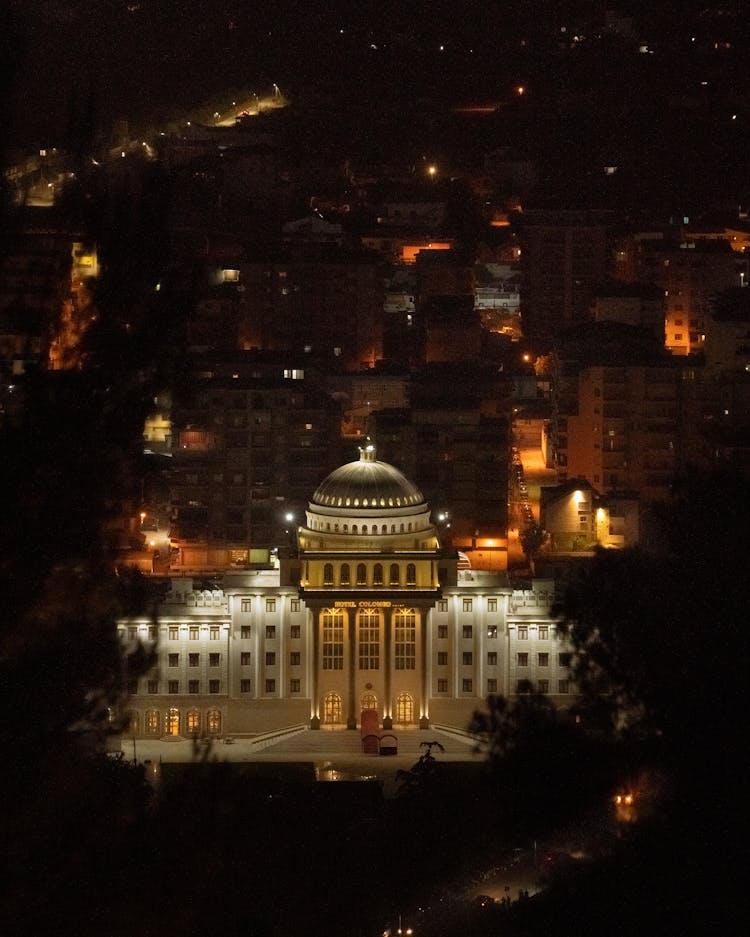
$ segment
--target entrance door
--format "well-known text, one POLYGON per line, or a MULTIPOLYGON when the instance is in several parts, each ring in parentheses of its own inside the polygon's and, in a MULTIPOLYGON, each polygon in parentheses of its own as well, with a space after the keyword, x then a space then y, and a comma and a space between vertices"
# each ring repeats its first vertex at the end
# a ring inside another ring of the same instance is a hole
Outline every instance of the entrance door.
POLYGON ((166 717, 166 735, 175 736, 179 735, 180 727, 180 719, 179 710, 175 708, 172 708, 168 710, 166 717))
POLYGON ((413 722, 414 706, 414 701, 412 696, 407 693, 402 693, 397 697, 396 704, 395 721, 400 724, 407 724, 413 722))
POLYGON ((324 724, 330 725, 339 724, 343 721, 342 714, 343 707, 342 698, 339 694, 331 692, 324 697, 324 724))

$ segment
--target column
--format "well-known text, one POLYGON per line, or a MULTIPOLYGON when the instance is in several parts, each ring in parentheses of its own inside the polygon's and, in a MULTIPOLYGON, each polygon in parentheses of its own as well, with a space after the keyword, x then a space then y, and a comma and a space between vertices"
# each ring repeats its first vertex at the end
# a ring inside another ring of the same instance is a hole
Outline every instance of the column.
POLYGON ((356 620, 357 614, 355 609, 347 609, 346 613, 347 617, 348 641, 348 688, 347 719, 347 729, 355 730, 357 726, 355 698, 355 677, 356 655, 356 620))
POLYGON ((392 668, 393 664, 392 653, 392 620, 393 610, 386 607, 383 611, 384 617, 384 702, 383 729, 391 731, 393 727, 392 712, 392 668))
POLYGON ((310 729, 320 729, 319 704, 320 706, 319 693, 320 639, 320 608, 312 608, 313 646, 311 676, 311 710, 310 729))
POLYGON ((419 617, 420 653, 420 669, 421 667, 419 709, 420 713, 419 724, 419 729, 429 729, 430 725, 428 710, 428 670, 427 666, 428 656, 427 624, 428 610, 423 608, 417 608, 416 611, 419 617))

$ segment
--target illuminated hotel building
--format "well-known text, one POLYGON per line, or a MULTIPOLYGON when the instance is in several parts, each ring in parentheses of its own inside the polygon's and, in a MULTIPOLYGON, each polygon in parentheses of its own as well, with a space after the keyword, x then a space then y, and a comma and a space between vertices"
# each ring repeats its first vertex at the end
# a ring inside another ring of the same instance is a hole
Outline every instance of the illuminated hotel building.
POLYGON ((463 729, 489 693, 510 696, 532 684, 562 705, 572 698, 568 672, 569 654, 557 639, 549 610, 555 598, 552 581, 534 581, 528 588, 513 589, 506 574, 471 570, 461 554, 443 554, 428 506, 419 490, 395 467, 377 460, 373 447, 362 449, 359 460, 337 468, 320 484, 309 502, 304 525, 298 527, 298 555, 281 557, 273 568, 227 571, 207 589, 188 577, 171 578, 155 622, 130 620, 119 623, 124 642, 158 640, 158 667, 131 688, 132 731, 139 736, 207 734, 256 735, 295 727, 357 728, 362 709, 377 709, 383 728, 445 726, 463 729))

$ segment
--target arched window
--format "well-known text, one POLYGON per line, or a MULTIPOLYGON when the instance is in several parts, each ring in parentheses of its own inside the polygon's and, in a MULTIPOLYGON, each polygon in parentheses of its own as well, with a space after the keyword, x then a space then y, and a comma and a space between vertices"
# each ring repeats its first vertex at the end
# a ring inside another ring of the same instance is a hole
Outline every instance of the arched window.
POLYGON ((400 531, 398 532, 403 533, 404 531, 404 523, 400 524, 400 531))
POLYGON ((416 585, 416 566, 412 563, 408 563, 406 570, 406 583, 408 586, 412 586, 416 585))
POLYGON ((334 532, 337 533, 339 532, 339 524, 334 524, 334 532))
POLYGON ((344 524, 343 527, 343 532, 348 532, 348 524, 344 524))
POLYGON ((408 526, 408 532, 412 532, 412 523, 409 523, 408 526))
POLYGON ((396 533, 396 528, 395 524, 392 524, 391 527, 391 533, 394 534, 396 533))
POLYGON ((186 719, 187 725, 187 731, 189 735, 196 735, 200 734, 201 724, 201 719, 200 712, 194 708, 188 711, 186 719))
POLYGON ((362 533, 365 534, 369 533, 368 532, 368 528, 367 525, 363 525, 362 529, 362 533))
POLYGON ((367 572, 366 567, 364 563, 359 563, 357 566, 356 584, 359 586, 366 585, 367 581, 367 572))
POLYGON ((362 695, 361 700, 361 710, 378 710, 378 703, 377 696, 373 693, 367 692, 362 695))
POLYGON ((324 698, 324 716, 323 723, 329 725, 342 723, 342 699, 340 695, 330 691, 324 698))
POLYGON ((323 581, 324 586, 333 586, 334 581, 333 578, 333 565, 329 563, 324 564, 323 581))
POLYGON ((222 727, 222 718, 220 710, 209 710, 207 714, 207 730, 210 735, 217 735, 221 733, 222 727))
POLYGON ((352 533, 357 534, 358 532, 358 527, 355 523, 352 527, 352 533))
POLYGON ((145 719, 145 734, 148 736, 161 736, 161 715, 159 711, 155 710, 150 710, 146 712, 145 719))
POLYGON ((394 563, 390 565, 389 580, 389 584, 392 586, 398 586, 400 583, 400 569, 398 564, 394 563))
POLYGON ((340 576, 340 584, 343 586, 350 586, 350 567, 348 563, 344 563, 341 567, 340 576))
POLYGON ((401 724, 411 724, 414 720, 414 701, 412 696, 407 693, 402 693, 397 697, 395 711, 395 722, 401 724))
POLYGON ((386 534, 387 532, 387 525, 383 524, 381 528, 381 532, 382 534, 386 534))
POLYGON ((379 563, 375 563, 373 571, 373 586, 383 586, 383 566, 379 563))
POLYGON ((173 707, 168 710, 166 716, 166 725, 165 727, 166 735, 171 736, 175 736, 179 735, 180 729, 180 714, 178 709, 173 707))

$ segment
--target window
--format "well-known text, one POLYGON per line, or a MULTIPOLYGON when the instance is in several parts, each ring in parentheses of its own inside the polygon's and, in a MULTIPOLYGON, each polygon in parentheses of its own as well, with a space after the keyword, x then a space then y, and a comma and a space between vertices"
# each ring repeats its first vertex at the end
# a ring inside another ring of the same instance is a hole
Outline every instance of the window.
POLYGON ((301 692, 301 682, 299 678, 294 678, 290 680, 290 693, 294 694, 301 692))
POLYGON ((242 666, 247 666, 251 665, 251 652, 241 652, 240 658, 240 662, 242 666))
POLYGON ((169 626, 168 631, 168 636, 169 640, 179 640, 179 626, 169 626))
POLYGON ((252 598, 242 598, 240 604, 240 611, 244 613, 250 613, 252 609, 252 598))
POLYGON ((290 654, 290 666, 299 666, 301 662, 301 655, 299 651, 292 651, 290 654))
POLYGON ((357 565, 356 574, 356 583, 358 586, 365 585, 367 581, 367 575, 366 568, 365 564, 361 563, 357 565))
POLYGON ((358 615, 359 665, 359 670, 379 670, 379 648, 380 622, 378 613, 362 612, 358 615))
POLYGON ((492 651, 487 653, 487 662, 488 666, 497 666, 497 656, 498 658, 497 652, 492 651))
POLYGON ((294 613, 300 611, 300 599, 290 599, 290 611, 294 613))
POLYGON ((558 654, 558 660, 559 666, 564 667, 569 667, 571 663, 571 653, 562 653, 558 654))
POLYGON ((492 694, 497 692, 497 678, 488 678, 487 681, 487 693, 492 694))
POLYGON ((179 653, 170 653, 168 656, 168 667, 179 667, 179 653))
POLYGON ((528 626, 518 626, 518 640, 528 640, 528 626))
POLYGON ((252 681, 249 679, 242 679, 240 682, 240 693, 251 693, 252 689, 252 681))
POLYGON ((448 652, 438 652, 437 657, 437 662, 439 666, 448 666, 448 652))
POLYGON ((438 611, 444 613, 448 611, 448 599, 440 599, 437 604, 438 608, 438 611))
POLYGON ((530 693, 533 688, 532 685, 528 679, 517 680, 516 687, 516 694, 525 694, 530 693))
POLYGON ((549 626, 545 625, 540 625, 538 631, 538 636, 540 640, 547 640, 549 637, 549 626))
POLYGON ((198 694, 200 691, 200 680, 188 680, 188 694, 198 694))
POLYGON ((220 636, 220 630, 219 626, 211 626, 209 630, 209 634, 210 640, 219 640, 220 636))
POLYGON ((467 639, 471 639, 473 636, 473 627, 470 625, 464 625, 462 630, 463 638, 467 639))
POLYGON ((179 694, 179 681, 175 680, 170 680, 172 681, 168 681, 168 694, 179 694))
POLYGON ((498 629, 496 625, 489 625, 487 628, 487 638, 492 639, 497 639, 498 629))
POLYGON ((528 661, 529 655, 525 652, 517 654, 517 665, 523 667, 528 666, 528 661))
POLYGON ((549 653, 538 653, 538 665, 541 667, 547 667, 549 664, 549 653))
POLYGON ((265 679, 265 691, 267 694, 271 694, 275 693, 276 689, 276 679, 265 679))
POLYGON ((538 680, 537 688, 539 693, 547 694, 549 691, 549 680, 545 679, 538 680))
POLYGON ((208 680, 209 694, 218 694, 220 691, 220 681, 216 679, 208 680))
POLYGON ((344 638, 343 613, 325 609, 322 614, 323 636, 323 670, 343 670, 343 642, 344 638))
POLYGON ((216 667, 220 666, 220 653, 210 653, 209 656, 209 660, 208 662, 210 667, 216 667))
POLYGON ((207 714, 207 729, 209 734, 217 734, 221 732, 222 721, 221 712, 217 710, 209 710, 207 714))
POLYGON ((148 736, 157 736, 161 734, 161 714, 156 710, 150 710, 146 712, 145 721, 145 731, 148 736))
POLYGON ((390 564, 389 579, 389 584, 392 586, 398 586, 400 583, 400 570, 398 564, 390 564))
POLYGON ((147 681, 147 694, 157 694, 159 689, 159 683, 158 679, 151 679, 147 681))
POLYGON ((463 652, 462 657, 462 662, 464 666, 471 666, 473 663, 473 655, 471 651, 467 652, 463 652))
POLYGON ((300 639, 301 635, 301 627, 298 625, 292 625, 290 628, 290 639, 300 639))
POLYGON ((127 680, 127 691, 129 695, 136 695, 138 692, 138 678, 127 680))
POLYGON ((265 653, 265 666, 276 666, 276 652, 270 651, 265 653))
POLYGON ((199 640, 199 626, 191 626, 189 629, 189 640, 199 640))
POLYGON ((265 608, 266 612, 276 612, 276 598, 266 598, 265 608))
POLYGON ((379 563, 375 563, 373 570, 373 586, 382 586, 384 582, 383 575, 383 566, 379 563))
POLYGON ((323 584, 326 586, 332 586, 334 582, 333 575, 333 564, 329 563, 324 564, 323 579, 323 584))
POLYGON ((341 567, 340 576, 340 586, 349 586, 351 582, 351 578, 350 567, 348 563, 344 563, 341 567))
POLYGON ((188 663, 189 667, 195 667, 199 666, 200 662, 200 655, 197 653, 190 653, 188 656, 188 663))
POLYGON ((438 679, 437 684, 437 692, 442 693, 448 693, 448 679, 438 679))
POLYGON ((467 693, 473 693, 473 681, 470 679, 462 679, 462 692, 467 693))
POLYGON ((570 691, 569 686, 570 688, 570 683, 568 679, 558 680, 558 692, 561 694, 568 694, 570 691))
POLYGON ((246 640, 251 638, 251 626, 247 625, 242 625, 240 631, 240 635, 241 639, 245 639, 246 640))
POLYGON ((487 612, 497 612, 497 598, 489 598, 487 601, 487 612))
POLYGON ((416 658, 416 612, 412 609, 399 611, 394 614, 395 630, 395 670, 414 670, 416 658))
POLYGON ((416 565, 412 563, 408 563, 406 570, 406 582, 407 586, 412 586, 416 585, 416 565))
POLYGON ((265 636, 267 640, 271 639, 271 640, 276 638, 276 627, 272 625, 267 625, 265 629, 265 636))
POLYGON ((463 598, 463 612, 472 612, 473 601, 471 598, 463 598))
POLYGON ((156 640, 156 626, 152 625, 148 625, 148 638, 152 641, 156 640))
POLYGON ((448 625, 438 625, 437 630, 437 637, 440 639, 448 639, 448 625))

